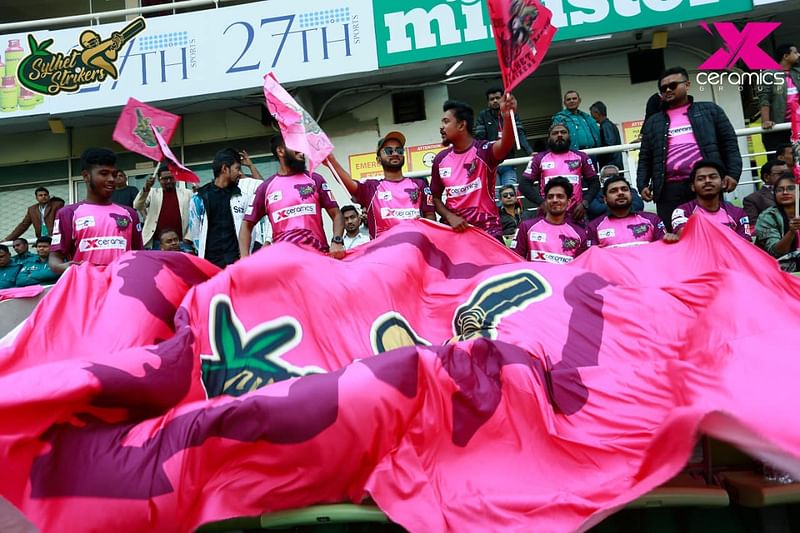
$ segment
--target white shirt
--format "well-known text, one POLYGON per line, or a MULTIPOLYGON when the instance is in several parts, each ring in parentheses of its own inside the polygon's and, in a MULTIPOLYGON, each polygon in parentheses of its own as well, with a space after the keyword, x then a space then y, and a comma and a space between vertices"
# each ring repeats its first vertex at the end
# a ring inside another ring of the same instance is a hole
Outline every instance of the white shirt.
POLYGON ((359 232, 355 237, 349 237, 346 232, 343 236, 345 250, 349 250, 358 246, 364 244, 370 240, 368 232, 362 227, 359 232))

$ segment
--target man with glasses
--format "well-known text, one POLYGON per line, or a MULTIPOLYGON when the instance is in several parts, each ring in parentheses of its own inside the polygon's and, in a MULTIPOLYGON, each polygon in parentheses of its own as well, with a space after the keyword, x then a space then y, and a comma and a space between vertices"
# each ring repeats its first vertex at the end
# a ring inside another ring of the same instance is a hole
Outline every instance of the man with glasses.
POLYGON ((160 188, 153 188, 155 181, 155 176, 148 177, 142 190, 137 195, 133 203, 133 208, 144 214, 142 237, 146 249, 160 250, 160 243, 158 237, 165 229, 171 229, 177 232, 180 240, 188 236, 189 213, 192 194, 191 190, 183 188, 177 188, 175 180, 166 164, 162 164, 157 171, 160 188))
POLYGON ((680 235, 689 218, 696 215, 705 216, 714 222, 722 224, 732 229, 746 240, 751 241, 751 229, 749 219, 744 210, 724 201, 722 197, 723 185, 723 178, 726 174, 724 167, 712 160, 700 160, 693 165, 690 175, 691 189, 695 195, 695 199, 677 207, 672 214, 672 227, 675 234, 680 235))
POLYGON ((405 178, 402 171, 405 161, 405 135, 393 130, 380 139, 377 144, 376 159, 383 169, 384 179, 368 180, 357 183, 332 155, 324 163, 336 171, 348 191, 367 213, 367 228, 371 238, 406 220, 413 220, 422 217, 435 221, 433 200, 428 183, 422 178, 405 178))
POLYGON ((742 160, 734 128, 722 108, 711 102, 696 102, 688 93, 690 83, 687 71, 681 67, 675 67, 664 72, 659 79, 658 86, 663 99, 662 110, 648 118, 643 125, 637 176, 637 187, 645 201, 655 201, 659 215, 669 227, 672 213, 677 206, 694 199, 690 176, 693 165, 700 159, 713 161, 728 170, 722 177, 722 190, 729 193, 736 188, 742 169, 742 160))
MULTIPOLYGON (((609 214, 608 206, 606 202, 604 193, 596 195, 590 204, 587 210, 587 217, 590 221, 602 216, 609 214)), ((607 181, 621 176, 620 169, 614 165, 607 165, 601 168, 600 175, 600 179, 601 187, 607 181)), ((644 203, 637 191, 631 188, 630 192, 632 201, 631 211, 636 212, 644 211, 644 203)))
POLYGON ((611 247, 622 247, 633 246, 655 242, 663 238, 665 227, 660 218, 652 213, 643 212, 637 213, 633 212, 632 191, 629 182, 622 176, 618 174, 605 180, 602 191, 609 214, 596 219, 589 224, 587 232, 588 236, 588 246, 611 247))
POLYGON ((790 169, 785 162, 780 160, 770 160, 761 167, 761 177, 763 184, 759 190, 747 196, 743 200, 743 207, 754 227, 757 222, 759 215, 768 208, 775 206, 775 201, 773 189, 773 185, 778 178, 790 169))

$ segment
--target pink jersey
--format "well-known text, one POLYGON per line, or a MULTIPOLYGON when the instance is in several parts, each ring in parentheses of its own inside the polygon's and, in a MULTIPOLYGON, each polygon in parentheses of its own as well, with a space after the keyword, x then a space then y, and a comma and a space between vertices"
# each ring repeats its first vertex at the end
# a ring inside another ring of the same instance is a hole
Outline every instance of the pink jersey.
POLYGON ((244 220, 257 224, 266 215, 272 227, 273 242, 285 241, 312 247, 325 253, 329 249, 323 227, 321 209, 339 208, 331 191, 323 177, 318 174, 303 173, 286 176, 276 174, 265 180, 257 189, 251 204, 247 210, 244 220))
POLYGON ((430 188, 425 180, 421 178, 404 178, 399 181, 392 181, 384 179, 376 180, 369 180, 359 183, 354 198, 366 209, 370 236, 373 238, 397 224, 407 220, 411 220, 419 218, 425 214, 434 212, 433 202, 430 188))
POLYGON ((540 194, 544 199, 544 192, 546 183, 556 177, 566 177, 573 186, 573 195, 568 205, 568 210, 583 200, 582 193, 583 181, 598 176, 592 161, 588 155, 580 151, 569 150, 562 153, 547 151, 536 154, 529 162, 523 174, 524 177, 538 183, 540 194))
POLYGON ((544 217, 539 217, 534 219, 526 220, 520 225, 517 235, 516 252, 521 256, 529 260, 561 264, 570 262, 586 249, 586 231, 568 218, 563 224, 553 224, 544 217))
POLYGON ((674 233, 678 233, 683 226, 688 222, 688 218, 696 214, 708 217, 714 222, 722 224, 734 230, 738 234, 749 241, 752 237, 749 219, 744 210, 727 202, 721 202, 720 209, 714 212, 708 211, 699 205, 696 200, 694 200, 678 206, 674 211, 672 215, 672 224, 674 233))
POLYGON ((61 252, 67 260, 90 263, 96 265, 108 265, 127 251, 143 249, 141 233, 141 226, 138 215, 131 207, 114 204, 101 205, 81 202, 63 207, 58 212, 54 227, 51 248, 52 252, 61 252))
POLYGON ((666 170, 666 181, 683 181, 689 179, 694 163, 702 158, 688 115, 689 104, 680 107, 668 110, 669 123, 666 170))
POLYGON ((440 198, 444 192, 446 196, 445 205, 452 212, 462 217, 469 223, 496 237, 502 236, 502 229, 494 196, 497 166, 502 160, 495 159, 492 148, 495 143, 475 140, 465 152, 456 152, 452 146, 438 153, 433 162, 431 188, 434 198, 440 198))
POLYGON ((661 240, 664 236, 665 226, 662 220, 655 214, 644 212, 630 213, 627 217, 620 218, 609 215, 599 217, 592 221, 587 228, 588 240, 588 246, 611 247, 621 247, 641 245, 661 240))
POLYGON ((793 81, 789 72, 787 72, 785 77, 786 81, 787 98, 786 113, 784 118, 787 122, 791 122, 792 104, 800 102, 800 96, 798 93, 798 87, 796 87, 793 81))

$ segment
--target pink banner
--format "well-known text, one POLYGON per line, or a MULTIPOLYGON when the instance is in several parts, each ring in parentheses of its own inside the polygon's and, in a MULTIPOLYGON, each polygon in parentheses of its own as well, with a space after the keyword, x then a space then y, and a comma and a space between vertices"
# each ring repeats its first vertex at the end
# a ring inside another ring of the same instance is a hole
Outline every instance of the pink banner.
POLYGON ((781 272, 773 259, 720 225, 692 216, 678 244, 590 250, 568 266, 526 263, 486 234, 472 228, 457 236, 448 228, 421 220, 398 226, 338 261, 284 242, 274 245, 222 271, 195 257, 171 252, 132 252, 108 267, 72 267, 39 305, 11 348, 0 349, 0 493, 41 530, 190 531, 207 522, 317 504, 373 498, 391 519, 411 531, 571 531, 585 528, 664 482, 684 467, 699 433, 713 434, 800 477, 800 428, 795 422, 800 364, 791 332, 800 328, 800 280, 781 272))
POLYGON ((325 133, 314 120, 291 96, 279 83, 273 73, 269 72, 264 78, 264 94, 269 111, 278 123, 286 146, 292 150, 303 153, 308 164, 308 170, 312 171, 324 161, 333 150, 333 145, 325 133))
POLYGON ((159 162, 163 159, 163 154, 157 139, 153 134, 153 128, 157 129, 167 144, 171 139, 180 121, 179 116, 145 104, 133 98, 129 98, 128 102, 122 111, 115 127, 112 138, 124 148, 159 162))
POLYGON ((172 151, 155 126, 152 126, 152 131, 163 154, 167 160, 167 165, 175 180, 193 183, 199 183, 200 181, 199 177, 192 171, 179 162, 172 151))
POLYGON ((790 101, 791 126, 792 125, 791 141, 793 146, 794 162, 793 172, 798 184, 800 184, 800 101, 796 98, 790 101))
POLYGON ((557 29, 551 24, 552 14, 539 0, 487 0, 505 91, 510 92, 537 69, 544 58, 557 29))

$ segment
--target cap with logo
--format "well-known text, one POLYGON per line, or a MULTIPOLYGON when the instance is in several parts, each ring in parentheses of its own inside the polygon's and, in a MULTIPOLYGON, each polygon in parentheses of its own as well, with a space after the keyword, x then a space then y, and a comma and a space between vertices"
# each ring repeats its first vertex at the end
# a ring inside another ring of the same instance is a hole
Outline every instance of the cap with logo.
POLYGON ((382 148, 383 148, 387 141, 391 140, 395 140, 399 142, 401 146, 405 146, 406 140, 405 136, 401 133, 397 131, 391 131, 381 138, 379 140, 377 144, 377 152, 379 153, 382 148))

